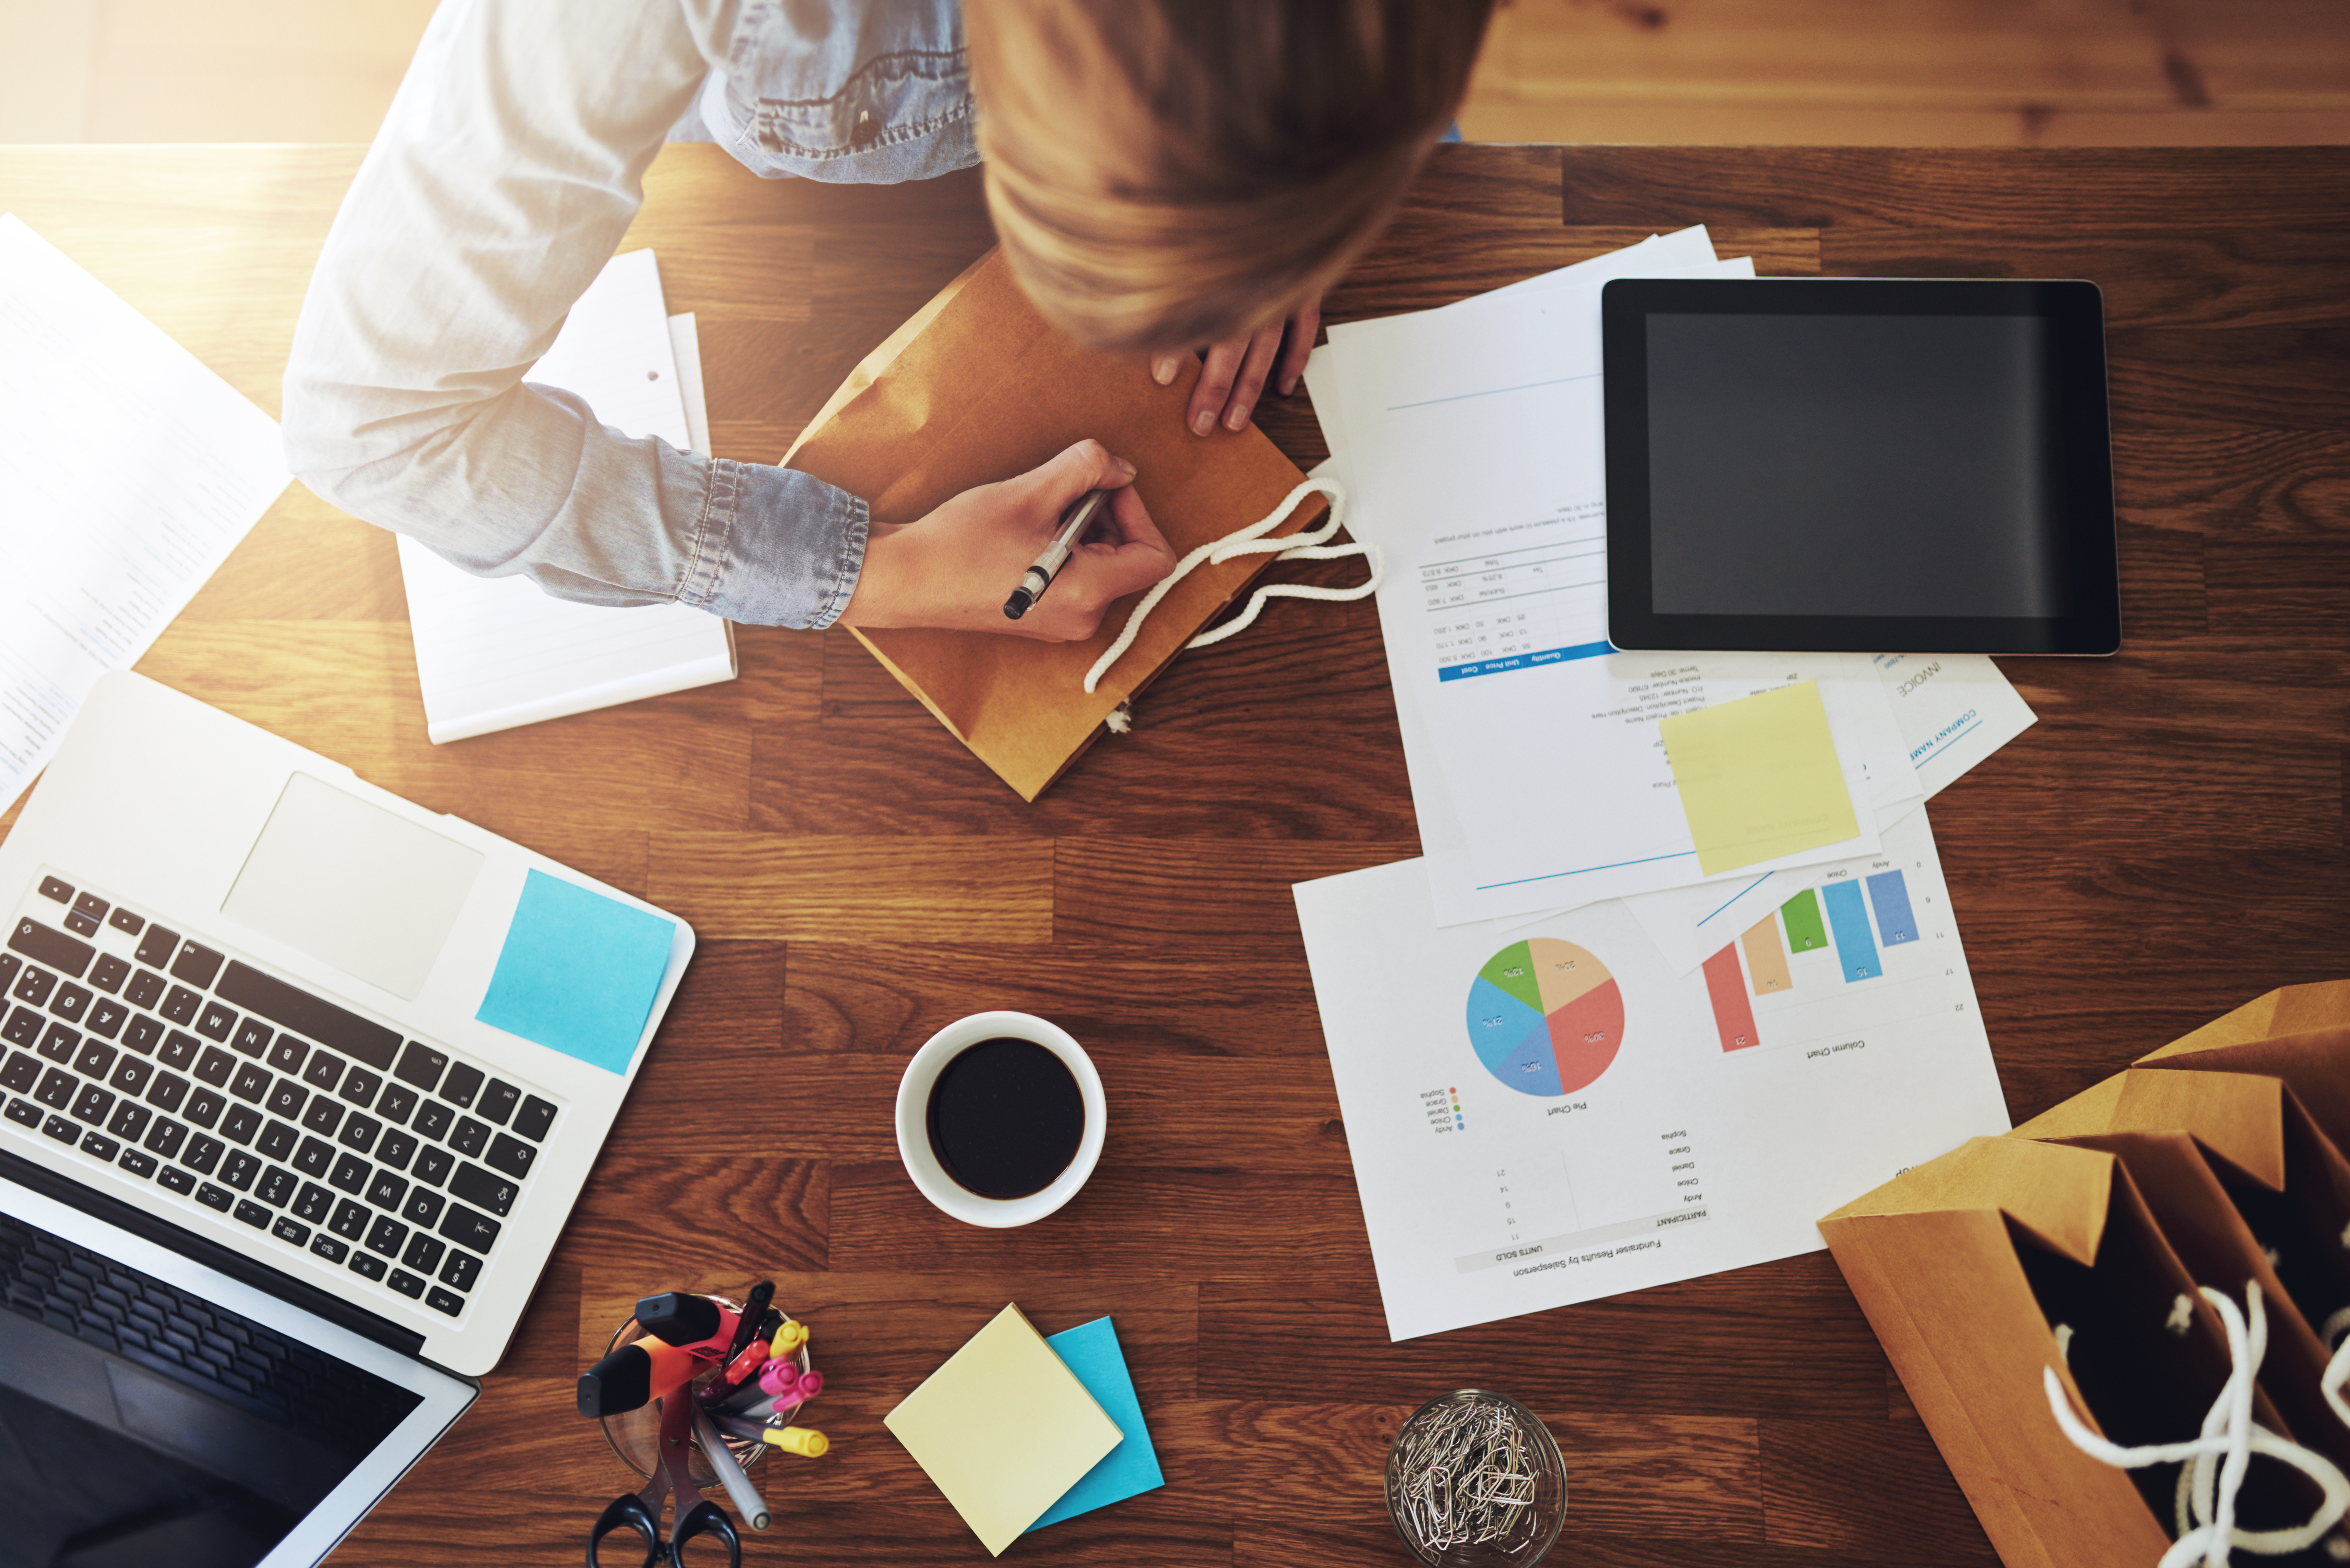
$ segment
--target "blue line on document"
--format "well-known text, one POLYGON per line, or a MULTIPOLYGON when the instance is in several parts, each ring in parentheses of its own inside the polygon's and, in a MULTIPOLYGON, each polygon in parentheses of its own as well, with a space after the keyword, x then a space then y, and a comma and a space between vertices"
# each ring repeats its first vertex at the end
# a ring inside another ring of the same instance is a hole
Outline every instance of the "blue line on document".
POLYGON ((1700 920, 1697 925, 1700 927, 1729 908, 1754 888, 1776 874, 1773 870, 1763 874, 1733 895, 1732 898, 1700 920))
POLYGON ((1401 411, 1449 402, 1571 383, 1586 379, 1599 379, 1600 373, 1595 372, 1581 376, 1556 379, 1541 382, 1489 389, 1388 407, 1386 411, 1401 411))
POLYGON ((1925 760, 1931 762, 1940 755, 1945 748, 1970 732, 1973 729, 1981 726, 1982 721, 1979 719, 1956 734, 1933 742, 1934 752, 1925 760))
POLYGON ((1492 890, 1496 888, 1606 869, 1609 869, 1696 855, 1696 850, 1691 850, 1611 864, 1547 874, 1495 884, 1479 886, 1475 890, 1492 890))

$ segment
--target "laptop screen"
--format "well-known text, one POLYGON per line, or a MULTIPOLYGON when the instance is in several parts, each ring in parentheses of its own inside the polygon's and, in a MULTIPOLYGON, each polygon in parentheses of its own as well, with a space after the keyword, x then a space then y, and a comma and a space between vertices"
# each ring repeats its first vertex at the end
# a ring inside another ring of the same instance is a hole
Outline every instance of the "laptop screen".
POLYGON ((0 1216, 0 1517, 8 1520, 11 1560, 54 1568, 109 1568, 170 1563, 176 1568, 254 1568, 296 1532, 323 1501, 363 1468, 425 1396, 296 1336, 10 1213, 0 1216))

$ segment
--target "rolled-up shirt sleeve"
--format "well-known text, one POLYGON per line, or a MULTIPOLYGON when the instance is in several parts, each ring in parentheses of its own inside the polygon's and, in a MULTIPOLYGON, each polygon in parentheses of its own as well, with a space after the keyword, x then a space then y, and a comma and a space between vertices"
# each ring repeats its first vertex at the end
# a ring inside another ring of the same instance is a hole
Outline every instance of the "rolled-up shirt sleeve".
POLYGON ((601 424, 579 396, 525 380, 572 306, 610 256, 641 200, 642 175, 707 72, 724 61, 735 0, 444 0, 332 227, 305 302, 285 380, 284 429, 290 467, 318 495, 364 519, 411 535, 472 573, 528 576, 550 595, 605 605, 687 602, 737 621, 807 628, 828 626, 846 608, 861 568, 868 520, 864 502, 803 472, 688 452, 601 424))

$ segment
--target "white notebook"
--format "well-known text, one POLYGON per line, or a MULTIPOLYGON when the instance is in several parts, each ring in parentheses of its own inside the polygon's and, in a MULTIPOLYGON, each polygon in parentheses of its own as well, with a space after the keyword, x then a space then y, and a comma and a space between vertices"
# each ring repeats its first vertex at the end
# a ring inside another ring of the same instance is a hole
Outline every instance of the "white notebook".
MULTIPOLYGON (((731 625, 705 611, 679 604, 615 609, 554 598, 523 577, 474 577, 404 535, 398 542, 430 739, 437 744, 733 679, 737 670, 731 625)), ((708 442, 694 317, 667 317, 653 251, 616 255, 574 306, 556 341, 525 379, 575 391, 590 404, 598 419, 633 436, 657 435, 681 449, 707 452, 708 442)))

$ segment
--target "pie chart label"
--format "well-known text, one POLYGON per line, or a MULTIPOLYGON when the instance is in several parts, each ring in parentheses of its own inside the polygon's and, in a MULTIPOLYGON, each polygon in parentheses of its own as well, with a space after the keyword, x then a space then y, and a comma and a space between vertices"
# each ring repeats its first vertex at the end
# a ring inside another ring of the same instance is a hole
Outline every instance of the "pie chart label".
POLYGON ((1472 981, 1467 1005, 1468 1034, 1479 1060, 1494 1078, 1516 1092, 1545 1098, 1575 1093, 1597 1080, 1612 1063, 1623 1039, 1624 1010, 1620 988, 1603 963, 1585 949, 1556 939, 1538 938, 1513 944, 1492 956, 1472 981))

